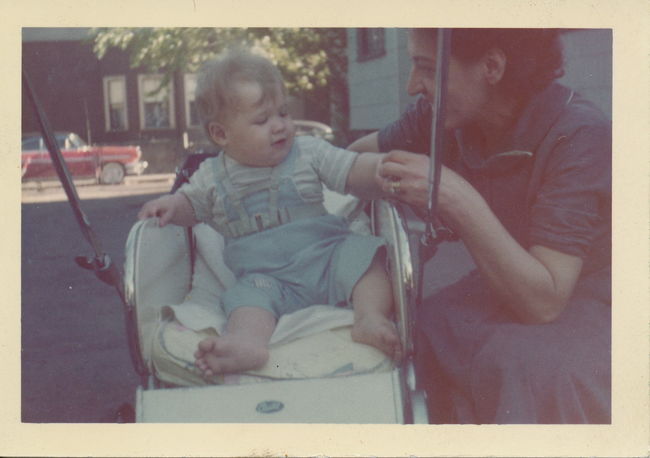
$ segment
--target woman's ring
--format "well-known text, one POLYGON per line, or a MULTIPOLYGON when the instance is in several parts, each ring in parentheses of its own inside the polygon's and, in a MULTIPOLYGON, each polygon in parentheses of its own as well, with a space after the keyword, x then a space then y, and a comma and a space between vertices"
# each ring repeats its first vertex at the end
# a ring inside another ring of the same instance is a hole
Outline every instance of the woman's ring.
POLYGON ((400 186, 401 184, 399 180, 394 180, 396 181, 389 181, 388 184, 389 187, 388 192, 392 194, 398 194, 400 190, 400 186))

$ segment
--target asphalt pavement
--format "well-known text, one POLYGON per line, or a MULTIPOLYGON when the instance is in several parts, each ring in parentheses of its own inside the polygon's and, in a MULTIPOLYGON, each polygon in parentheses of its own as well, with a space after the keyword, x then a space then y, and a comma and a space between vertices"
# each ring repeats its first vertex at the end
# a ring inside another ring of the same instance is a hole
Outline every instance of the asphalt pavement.
MULTIPOLYGON (((75 255, 91 256, 93 251, 82 235, 61 187, 55 182, 23 183, 21 220, 22 256, 21 272, 22 364, 21 383, 22 421, 42 423, 59 422, 113 422, 120 405, 132 402, 139 378, 133 369, 129 356, 120 299, 113 288, 99 281, 91 271, 81 269, 74 261, 75 255)), ((124 247, 129 230, 136 220, 137 211, 146 200, 170 191, 173 175, 146 175, 139 178, 128 178, 123 185, 101 186, 81 181, 76 183, 78 194, 82 200, 81 206, 104 248, 121 272, 124 260, 124 247)))

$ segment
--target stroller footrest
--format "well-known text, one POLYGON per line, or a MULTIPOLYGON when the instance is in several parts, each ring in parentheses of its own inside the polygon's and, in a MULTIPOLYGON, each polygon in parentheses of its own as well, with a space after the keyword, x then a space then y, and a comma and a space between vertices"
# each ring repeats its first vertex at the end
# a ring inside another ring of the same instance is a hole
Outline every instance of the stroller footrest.
POLYGON ((225 385, 191 388, 178 388, 155 390, 138 390, 136 404, 136 422, 172 422, 179 423, 202 422, 233 423, 369 423, 400 424, 404 422, 403 402, 397 370, 382 373, 328 378, 278 381, 241 385, 225 385))

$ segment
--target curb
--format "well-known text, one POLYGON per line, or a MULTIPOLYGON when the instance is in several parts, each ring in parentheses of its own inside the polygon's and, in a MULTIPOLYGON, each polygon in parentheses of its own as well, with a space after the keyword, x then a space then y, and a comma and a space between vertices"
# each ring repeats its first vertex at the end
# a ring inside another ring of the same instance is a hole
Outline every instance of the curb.
MULTIPOLYGON (((155 174, 135 176, 126 176, 123 183, 120 185, 105 185, 108 186, 133 185, 151 183, 161 183, 166 182, 173 183, 176 175, 175 173, 166 173, 164 174, 155 174)), ((23 191, 38 191, 46 189, 63 188, 58 178, 49 179, 40 181, 36 180, 32 180, 20 183, 23 191)), ((95 180, 91 179, 73 179, 74 184, 77 188, 89 186, 105 186, 97 184, 95 180)))
POLYGON ((174 173, 167 173, 165 174, 157 174, 134 176, 129 176, 125 177, 125 183, 140 183, 156 181, 172 181, 176 178, 174 173))

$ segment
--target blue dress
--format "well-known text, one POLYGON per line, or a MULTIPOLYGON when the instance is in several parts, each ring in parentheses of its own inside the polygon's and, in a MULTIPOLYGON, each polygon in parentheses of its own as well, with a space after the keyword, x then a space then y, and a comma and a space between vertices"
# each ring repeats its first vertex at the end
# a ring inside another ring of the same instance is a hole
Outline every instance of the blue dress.
MULTIPOLYGON (((583 259, 583 268, 568 306, 556 321, 542 325, 522 324, 491 290, 485 278, 476 270, 454 283, 440 289, 423 302, 419 315, 421 369, 428 387, 431 412, 436 423, 610 423, 611 416, 611 122, 591 104, 567 88, 554 83, 532 97, 498 150, 485 161, 480 133, 464 127, 449 136, 443 163, 464 177, 478 190, 510 234, 526 249, 533 245, 540 245, 583 259)), ((398 120, 379 132, 380 150, 401 149, 426 153, 430 142, 431 106, 421 99, 398 120)), ((445 266, 445 259, 433 259, 445 266)))

